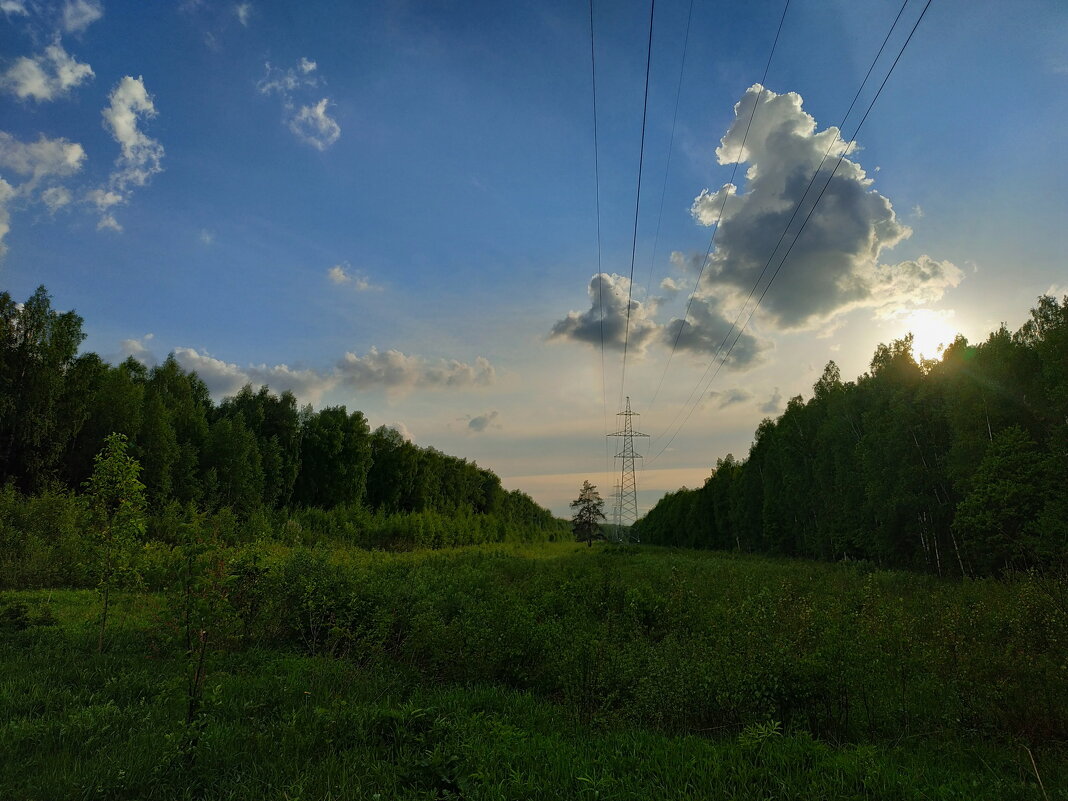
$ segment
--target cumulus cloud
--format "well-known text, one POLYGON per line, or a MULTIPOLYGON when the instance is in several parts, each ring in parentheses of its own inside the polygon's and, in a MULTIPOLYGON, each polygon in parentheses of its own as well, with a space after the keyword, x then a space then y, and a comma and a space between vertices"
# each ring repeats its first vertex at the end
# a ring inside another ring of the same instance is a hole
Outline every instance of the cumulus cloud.
POLYGON ((487 385, 495 381, 495 369, 486 359, 479 357, 473 365, 455 360, 431 361, 395 350, 381 352, 372 347, 364 357, 348 352, 332 369, 322 370, 292 367, 285 364, 254 364, 243 366, 221 360, 202 350, 180 347, 174 349, 175 359, 187 370, 195 371, 215 396, 233 395, 246 384, 257 386, 265 384, 277 392, 288 390, 305 402, 317 404, 325 393, 340 385, 359 390, 384 389, 393 393, 401 393, 414 389, 461 389, 487 385))
POLYGON ((40 54, 30 57, 19 57, 0 78, 0 88, 22 99, 31 99, 37 102, 51 101, 67 94, 72 89, 94 76, 92 68, 87 63, 80 63, 67 53, 58 38, 40 54))
MULTIPOLYGON (((627 301, 630 283, 628 278, 615 274, 601 273, 592 277, 588 289, 591 307, 583 312, 572 311, 553 325, 549 338, 600 345, 603 337, 604 348, 622 351, 627 334, 627 301)), ((652 318, 658 305, 656 299, 650 299, 643 303, 633 298, 630 303, 630 326, 628 350, 636 354, 642 354, 646 346, 656 335, 659 328, 652 318)))
POLYGON ((48 208, 51 214, 55 214, 60 209, 70 204, 73 198, 71 193, 67 188, 59 186, 54 186, 43 191, 41 195, 42 200, 48 208))
POLYGON ((235 5, 234 11, 241 25, 247 27, 252 14, 253 8, 251 2, 244 2, 235 5))
POLYGON ((722 300, 712 294, 695 295, 690 303, 685 320, 677 317, 663 327, 662 340, 666 346, 701 355, 713 355, 729 369, 742 369, 755 366, 763 362, 767 353, 774 346, 770 341, 756 336, 749 328, 741 329, 745 319, 740 319, 737 326, 731 327, 738 314, 728 317, 721 308, 722 300))
POLYGON ((120 341, 120 346, 119 361, 124 361, 128 358, 132 358, 146 366, 152 366, 156 364, 156 358, 149 345, 154 338, 154 334, 149 333, 138 339, 125 339, 120 341))
POLYGON ((348 286, 357 291, 368 291, 381 290, 380 286, 372 284, 367 276, 359 272, 353 272, 351 266, 345 262, 333 266, 327 270, 327 275, 329 280, 336 285, 348 286))
POLYGON ((157 115, 153 100, 140 77, 124 76, 109 96, 109 105, 101 112, 105 127, 120 146, 120 153, 106 188, 97 188, 87 193, 86 200, 96 207, 99 214, 98 229, 123 230, 110 210, 114 207, 128 202, 134 188, 146 185, 154 175, 162 171, 161 161, 164 155, 164 148, 159 141, 150 137, 141 130, 140 123, 157 115))
POLYGON ((721 392, 715 391, 709 392, 709 397, 715 404, 718 409, 723 409, 733 405, 747 402, 753 398, 752 392, 741 388, 734 388, 721 392))
POLYGON ((338 123, 328 113, 329 98, 324 98, 312 106, 302 106, 289 121, 290 130, 301 140, 322 151, 337 141, 341 133, 341 129, 338 123))
POLYGON ((491 385, 495 379, 495 369, 489 361, 479 356, 473 365, 456 360, 440 360, 433 362, 392 349, 382 352, 373 347, 362 357, 349 351, 337 364, 338 374, 346 384, 355 388, 383 388, 395 391, 403 391, 418 388, 459 388, 491 385))
POLYGON ((716 243, 698 294, 725 297, 749 291, 771 257, 778 233, 786 229, 797 205, 801 204, 770 268, 774 270, 807 217, 808 221, 762 306, 767 317, 783 328, 813 327, 854 308, 927 303, 940 298, 946 289, 959 283, 961 272, 953 265, 928 258, 892 265, 878 263, 882 253, 911 235, 911 229, 899 220, 888 198, 872 189, 872 181, 854 158, 856 147, 842 140, 834 126, 818 131, 815 119, 802 108, 802 98, 796 93, 777 94, 754 84, 735 106, 735 118, 716 151, 718 164, 747 163, 744 192, 731 184, 699 193, 691 209, 694 220, 703 225, 718 224, 716 243), (809 219, 816 198, 826 184, 822 198, 809 219), (805 191, 817 168, 818 174, 806 198, 805 191))
POLYGON ((461 419, 466 425, 469 431, 480 433, 492 427, 497 428, 501 427, 496 421, 499 417, 498 411, 494 410, 475 416, 468 415, 461 419))
MULTIPOLYGON (((85 152, 81 145, 62 138, 50 139, 42 135, 34 142, 22 142, 6 132, 0 131, 0 168, 27 178, 16 186, 0 178, 0 258, 7 251, 2 239, 10 231, 11 207, 19 199, 25 202, 32 197, 42 181, 68 177, 81 170, 85 157, 85 152)), ((52 186, 44 190, 38 199, 45 203, 51 213, 70 202, 72 193, 63 186, 52 186)))
POLYGON ((109 106, 102 111, 105 127, 120 145, 121 153, 116 165, 118 169, 112 176, 112 183, 121 190, 131 186, 144 186, 152 176, 162 171, 160 163, 164 154, 162 145, 141 131, 139 125, 142 120, 157 116, 153 100, 147 90, 141 77, 125 76, 109 96, 109 106))
POLYGON ((413 440, 413 436, 410 431, 404 423, 400 421, 396 421, 387 425, 386 428, 392 429, 398 433, 405 441, 412 442, 413 440))
POLYGON ((315 61, 302 56, 294 67, 286 69, 273 67, 268 61, 265 76, 257 85, 258 92, 265 95, 278 95, 282 99, 286 125, 299 140, 321 151, 326 150, 340 138, 341 128, 337 121, 329 114, 330 101, 329 96, 308 104, 299 104, 298 95, 305 95, 324 84, 317 72, 318 67, 315 61))
POLYGON ((65 31, 69 33, 81 33, 93 23, 101 18, 104 12, 102 4, 96 0, 68 0, 64 4, 62 14, 62 24, 65 31))
POLYGON ((82 168, 86 155, 82 146, 64 138, 50 139, 41 134, 35 142, 23 142, 0 130, 0 167, 5 167, 21 175, 28 176, 29 180, 20 187, 23 191, 32 191, 43 178, 51 176, 66 177, 74 174, 82 168))
POLYGON ((276 393, 288 390, 305 402, 318 403, 324 393, 337 385, 337 376, 309 369, 296 369, 284 364, 270 366, 263 364, 244 367, 223 361, 203 352, 188 348, 180 347, 174 350, 175 358, 184 369, 195 371, 215 396, 233 395, 246 384, 257 386, 268 384, 276 393))

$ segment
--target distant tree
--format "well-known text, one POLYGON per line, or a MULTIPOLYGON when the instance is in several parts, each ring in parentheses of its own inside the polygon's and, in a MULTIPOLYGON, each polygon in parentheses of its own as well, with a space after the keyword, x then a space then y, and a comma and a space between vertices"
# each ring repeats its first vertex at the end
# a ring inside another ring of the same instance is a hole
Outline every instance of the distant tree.
POLYGON ((115 433, 107 437, 104 448, 96 457, 94 471, 86 485, 98 558, 99 582, 102 604, 97 651, 103 651, 111 590, 130 576, 133 553, 146 531, 145 512, 146 506, 145 487, 139 479, 141 468, 137 460, 127 453, 128 441, 124 435, 115 433))
POLYGON ((596 486, 584 481, 579 496, 569 504, 576 511, 572 519, 572 529, 578 541, 584 541, 591 547, 594 539, 604 539, 604 534, 598 521, 606 519, 603 511, 604 501, 597 491, 596 486))

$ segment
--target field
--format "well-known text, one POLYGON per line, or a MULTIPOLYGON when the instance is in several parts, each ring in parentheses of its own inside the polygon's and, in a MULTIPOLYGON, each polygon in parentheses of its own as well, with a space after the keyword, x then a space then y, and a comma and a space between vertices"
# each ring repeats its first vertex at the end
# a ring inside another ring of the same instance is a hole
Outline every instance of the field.
POLYGON ((553 544, 389 553, 258 544, 210 554, 209 580, 184 581, 180 555, 159 555, 143 569, 145 587, 113 601, 104 653, 97 653, 100 598, 93 590, 18 590, 0 594, 0 799, 213 798, 253 799, 378 798, 1068 799, 1068 594, 1063 580, 1025 574, 1005 580, 940 581, 927 576, 879 571, 864 563, 834 565, 663 549, 553 544))

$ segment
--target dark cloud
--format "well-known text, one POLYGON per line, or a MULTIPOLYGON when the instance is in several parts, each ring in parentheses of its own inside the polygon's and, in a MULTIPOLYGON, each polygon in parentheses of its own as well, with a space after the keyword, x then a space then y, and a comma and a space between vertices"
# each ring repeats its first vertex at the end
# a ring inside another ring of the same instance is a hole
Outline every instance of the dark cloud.
MULTIPOLYGON (((627 300, 630 283, 626 277, 613 274, 602 273, 592 277, 588 289, 591 306, 586 312, 569 312, 567 316, 555 323, 550 333, 550 339, 560 339, 599 345, 603 342, 606 349, 623 350, 627 326, 627 300)), ((650 340, 656 336, 659 326, 651 319, 656 310, 657 302, 654 298, 645 303, 632 299, 630 305, 630 319, 628 351, 640 355, 650 340)))
POLYGON ((782 396, 778 387, 776 387, 772 396, 765 403, 761 405, 759 409, 762 413, 769 414, 774 414, 778 412, 782 409, 782 396))
POLYGON ((469 430, 476 432, 482 432, 491 426, 499 429, 500 425, 495 423, 499 416, 499 412, 495 410, 473 417, 465 418, 469 430))
POLYGON ((760 339, 745 330, 739 331, 745 321, 744 316, 732 331, 732 325, 735 315, 729 320, 720 310, 720 302, 715 296, 693 297, 685 323, 681 318, 674 319, 662 329, 662 341, 669 348, 677 341, 676 349, 704 355, 714 355, 730 369, 742 369, 752 367, 764 361, 765 355, 773 346, 770 341, 760 339))
POLYGON ((717 409, 723 409, 733 405, 747 402, 753 398, 753 394, 748 390, 740 388, 733 388, 722 392, 715 391, 709 392, 709 398, 714 401, 717 409))

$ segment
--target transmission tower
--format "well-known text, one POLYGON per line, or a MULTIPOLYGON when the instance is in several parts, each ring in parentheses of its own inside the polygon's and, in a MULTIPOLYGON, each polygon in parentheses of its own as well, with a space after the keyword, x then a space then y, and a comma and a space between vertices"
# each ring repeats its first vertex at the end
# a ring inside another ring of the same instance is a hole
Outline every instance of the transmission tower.
POLYGON ((622 526, 634 524, 638 518, 637 488, 635 474, 635 459, 643 458, 634 449, 634 437, 649 437, 645 434, 633 430, 632 418, 640 415, 631 411, 629 396, 627 396, 625 410, 616 414, 623 419, 622 429, 606 436, 622 438, 622 449, 615 455, 622 463, 616 514, 617 534, 621 541, 630 541, 633 536, 629 531, 625 536, 622 532, 622 526))

